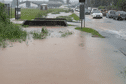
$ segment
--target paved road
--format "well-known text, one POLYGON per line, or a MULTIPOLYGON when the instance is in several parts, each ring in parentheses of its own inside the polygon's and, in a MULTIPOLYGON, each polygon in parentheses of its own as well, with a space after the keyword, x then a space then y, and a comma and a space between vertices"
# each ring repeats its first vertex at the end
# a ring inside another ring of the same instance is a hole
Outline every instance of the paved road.
MULTIPOLYGON (((115 35, 120 38, 121 37, 124 39, 126 39, 126 31, 125 33, 126 29, 126 25, 125 27, 126 23, 126 20, 122 21, 119 21, 111 19, 104 17, 102 18, 104 19, 92 19, 91 15, 86 15, 86 19, 85 19, 87 27, 91 27, 97 30, 102 31, 113 34, 117 34, 115 35)), ((76 13, 79 17, 79 12, 75 12, 75 15, 76 13)))

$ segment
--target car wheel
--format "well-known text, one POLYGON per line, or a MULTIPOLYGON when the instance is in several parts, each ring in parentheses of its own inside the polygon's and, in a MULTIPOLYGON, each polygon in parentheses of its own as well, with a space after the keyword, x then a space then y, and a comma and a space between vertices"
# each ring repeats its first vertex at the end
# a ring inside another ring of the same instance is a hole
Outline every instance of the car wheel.
POLYGON ((109 18, 107 16, 106 14, 106 18, 109 18))
POLYGON ((117 18, 116 16, 116 20, 119 20, 118 16, 117 18))

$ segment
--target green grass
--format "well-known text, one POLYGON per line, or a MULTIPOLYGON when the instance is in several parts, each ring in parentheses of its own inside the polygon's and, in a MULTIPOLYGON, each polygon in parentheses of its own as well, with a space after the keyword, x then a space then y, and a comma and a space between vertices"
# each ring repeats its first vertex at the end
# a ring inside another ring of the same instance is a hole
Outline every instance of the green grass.
POLYGON ((60 35, 62 36, 60 37, 65 37, 69 35, 73 34, 73 33, 67 30, 66 32, 59 31, 59 33, 64 33, 60 35))
MULTIPOLYGON (((31 20, 35 18, 44 17, 46 17, 48 13, 54 12, 52 13, 56 14, 59 14, 61 12, 69 12, 69 10, 65 10, 61 8, 54 9, 42 10, 38 9, 34 9, 22 8, 21 11, 21 18, 18 20, 31 20)), ((15 18, 15 9, 12 9, 12 18, 15 18)))
POLYGON ((25 27, 29 27, 29 25, 21 25, 21 26, 27 28, 25 27))
POLYGON ((77 25, 68 24, 68 26, 75 26, 77 25))
POLYGON ((72 17, 70 16, 59 16, 55 18, 63 18, 67 20, 68 22, 72 22, 72 17))
POLYGON ((25 25, 19 24, 14 24, 21 27, 26 27, 24 28, 29 27, 29 25, 25 25))
POLYGON ((46 37, 48 34, 48 30, 47 29, 43 27, 40 33, 39 33, 35 31, 34 32, 30 32, 30 34, 33 34, 33 38, 36 39, 42 39, 46 38, 46 37))
POLYGON ((80 18, 74 13, 71 15, 69 15, 75 19, 73 20, 80 20, 80 18))
MULTIPOLYGON (((30 9, 24 8, 26 9, 21 9, 21 19, 24 20, 29 20, 34 19, 36 15, 40 12, 40 9, 30 9)), ((15 9, 12 9, 12 18, 15 18, 15 9)))
POLYGON ((90 33, 94 36, 91 37, 96 37, 105 38, 105 37, 99 34, 96 30, 89 28, 82 28, 81 30, 81 27, 76 27, 75 29, 89 33, 90 33))

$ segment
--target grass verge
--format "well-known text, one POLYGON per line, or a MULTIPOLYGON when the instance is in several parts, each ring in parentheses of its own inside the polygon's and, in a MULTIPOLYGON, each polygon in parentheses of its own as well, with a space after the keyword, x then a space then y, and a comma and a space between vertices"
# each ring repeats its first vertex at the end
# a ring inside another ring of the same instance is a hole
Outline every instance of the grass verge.
POLYGON ((92 37, 96 37, 105 38, 105 37, 99 34, 96 30, 89 28, 82 28, 81 30, 81 27, 76 27, 75 29, 89 33, 93 34, 92 35, 92 37))
POLYGON ((80 18, 74 13, 71 15, 69 15, 75 19, 73 20, 80 20, 80 18))

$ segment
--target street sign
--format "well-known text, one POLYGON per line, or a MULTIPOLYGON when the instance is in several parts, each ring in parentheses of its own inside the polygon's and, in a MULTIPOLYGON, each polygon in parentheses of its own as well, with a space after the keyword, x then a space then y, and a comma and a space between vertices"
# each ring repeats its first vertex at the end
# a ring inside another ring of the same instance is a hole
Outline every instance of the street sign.
POLYGON ((80 4, 80 19, 84 19, 84 13, 85 15, 84 10, 84 4, 80 4))
POLYGON ((86 1, 84 0, 79 0, 80 3, 84 3, 86 1))

